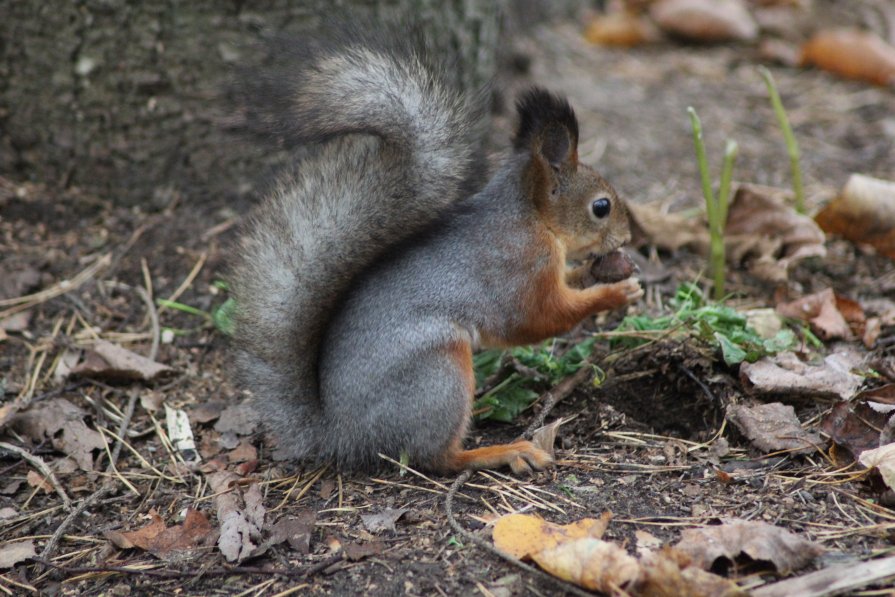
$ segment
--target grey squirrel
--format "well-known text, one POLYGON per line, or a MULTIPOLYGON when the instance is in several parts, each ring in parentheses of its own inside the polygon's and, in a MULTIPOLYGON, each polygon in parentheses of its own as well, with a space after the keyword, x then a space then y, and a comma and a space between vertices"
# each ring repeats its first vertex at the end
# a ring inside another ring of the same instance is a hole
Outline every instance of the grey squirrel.
POLYGON ((623 306, 643 295, 636 278, 578 289, 584 269, 568 270, 567 259, 606 255, 630 239, 627 209, 612 187, 591 168, 577 162, 578 123, 568 100, 536 87, 517 100, 518 123, 511 149, 497 172, 482 188, 477 181, 483 168, 481 135, 485 93, 471 94, 454 89, 443 76, 449 66, 414 38, 386 28, 305 42, 284 91, 272 102, 282 113, 269 120, 310 149, 291 175, 259 206, 247 226, 232 275, 237 373, 285 455, 298 460, 331 461, 343 468, 371 468, 381 462, 378 454, 408 457, 411 465, 442 472, 509 465, 515 473, 542 469, 552 461, 548 453, 527 441, 463 450, 475 389, 471 355, 478 346, 504 347, 535 342, 566 332, 588 315, 623 306))

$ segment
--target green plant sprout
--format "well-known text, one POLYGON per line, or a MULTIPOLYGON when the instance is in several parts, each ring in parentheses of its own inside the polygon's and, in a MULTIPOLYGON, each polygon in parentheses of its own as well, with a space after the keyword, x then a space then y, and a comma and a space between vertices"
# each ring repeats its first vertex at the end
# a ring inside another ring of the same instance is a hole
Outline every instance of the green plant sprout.
POLYGON ((706 211, 709 223, 710 241, 710 264, 713 277, 714 297, 718 302, 724 298, 725 263, 724 231, 726 224, 733 167, 738 151, 737 143, 729 139, 726 143, 718 194, 717 198, 713 193, 703 137, 701 122, 693 106, 686 108, 690 118, 703 195, 706 205, 706 211))
POLYGON ((626 317, 616 329, 615 333, 630 331, 632 336, 614 336, 610 345, 617 347, 635 347, 648 342, 642 336, 642 332, 664 332, 675 329, 677 334, 693 338, 721 351, 722 357, 726 364, 734 365, 744 361, 753 362, 762 357, 798 347, 800 340, 790 328, 782 328, 773 338, 762 338, 748 324, 746 316, 729 306, 707 302, 695 283, 683 283, 669 303, 676 309, 673 314, 656 317, 637 315, 626 317))
POLYGON ((784 108, 773 77, 770 71, 765 66, 759 66, 758 70, 764 81, 768 90, 772 106, 781 129, 783 133, 791 165, 793 190, 795 197, 795 208, 798 213, 802 214, 806 213, 804 202, 804 194, 800 162, 800 150, 794 135, 786 112, 784 108))
MULTIPOLYGON (((579 370, 586 362, 593 350, 597 337, 593 336, 575 344, 561 354, 557 354, 556 347, 559 341, 551 340, 538 345, 517 347, 506 351, 495 349, 482 351, 474 356, 473 361, 477 386, 481 387, 489 377, 495 374, 501 369, 506 355, 524 368, 535 371, 548 383, 552 385, 579 370)), ((533 388, 538 380, 514 370, 475 401, 474 408, 478 418, 508 422, 512 421, 540 395, 533 388)), ((597 367, 589 364, 593 368, 595 384, 602 383, 606 375, 597 367)))
POLYGON ((200 317, 212 325, 222 333, 226 335, 232 335, 234 327, 233 316, 233 312, 235 308, 235 302, 232 296, 210 313, 192 306, 182 303, 165 299, 156 299, 156 304, 161 307, 171 308, 195 316, 200 317))

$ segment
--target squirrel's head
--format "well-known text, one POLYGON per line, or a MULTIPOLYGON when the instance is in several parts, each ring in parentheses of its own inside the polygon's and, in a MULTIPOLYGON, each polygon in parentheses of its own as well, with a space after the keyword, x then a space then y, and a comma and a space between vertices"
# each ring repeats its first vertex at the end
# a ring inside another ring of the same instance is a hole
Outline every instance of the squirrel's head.
POLYGON ((540 218, 565 246, 567 256, 574 259, 609 253, 630 240, 630 228, 628 210, 613 188, 591 168, 578 163, 578 124, 573 110, 566 99, 539 88, 534 88, 518 98, 517 107, 519 122, 513 144, 515 151, 528 155, 524 173, 525 193, 531 198, 540 218))

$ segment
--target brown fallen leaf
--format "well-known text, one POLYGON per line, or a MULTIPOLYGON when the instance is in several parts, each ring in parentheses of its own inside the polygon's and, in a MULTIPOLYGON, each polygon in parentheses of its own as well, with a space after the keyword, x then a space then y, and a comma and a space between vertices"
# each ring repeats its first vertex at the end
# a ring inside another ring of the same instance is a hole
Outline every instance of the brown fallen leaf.
POLYGON ((0 546, 0 569, 8 569, 24 561, 37 555, 33 541, 29 539, 24 540, 10 541, 0 546))
POLYGON ((162 532, 166 527, 162 518, 153 509, 150 513, 151 523, 132 531, 107 531, 104 536, 116 546, 122 549, 127 549, 138 548, 147 550, 152 540, 162 532))
POLYGON ((810 217, 798 213, 785 201, 788 191, 759 185, 740 184, 730 204, 724 237, 728 263, 746 265, 751 274, 760 279, 773 282, 781 282, 787 280, 789 270, 800 261, 810 257, 824 257, 826 253, 824 233, 810 217))
POLYGON ((232 432, 238 435, 249 435, 253 434, 258 426, 258 415, 248 403, 241 403, 226 407, 220 414, 213 428, 220 433, 232 432))
POLYGON ((380 554, 384 551, 385 547, 384 543, 380 541, 369 541, 371 542, 358 543, 347 542, 342 545, 342 549, 347 559, 351 561, 358 561, 371 556, 380 554))
POLYGON ((182 524, 168 527, 155 511, 150 512, 152 520, 149 524, 133 531, 107 531, 104 536, 121 549, 138 548, 148 552, 161 559, 167 560, 180 558, 192 551, 206 547, 214 537, 213 529, 206 516, 201 511, 189 509, 182 524))
POLYGON ((543 549, 531 554, 531 558, 543 569, 552 575, 590 590, 595 590, 610 594, 635 579, 641 570, 637 560, 620 547, 612 543, 588 537, 561 542, 554 546, 543 549))
POLYGON ((709 249, 709 235, 705 222, 697 218, 689 218, 677 213, 666 213, 658 203, 644 204, 630 203, 629 210, 631 218, 632 236, 631 245, 635 247, 650 245, 672 252, 677 251, 682 248, 688 248, 700 254, 707 254, 709 249))
POLYGON ((611 513, 606 512, 598 519, 585 518, 567 525, 557 525, 532 515, 520 514, 512 514, 502 517, 496 521, 492 534, 494 543, 497 548, 519 559, 531 557, 534 553, 574 539, 585 538, 599 539, 605 531, 611 518, 611 513))
POLYGON ((754 363, 743 362, 740 367, 740 379, 746 391, 753 395, 772 394, 785 394, 791 396, 826 397, 836 397, 846 400, 854 396, 863 381, 863 377, 851 372, 860 366, 864 357, 854 349, 843 349, 825 357, 821 365, 813 365, 803 362, 792 352, 784 352, 760 359, 754 363))
POLYGON ((42 490, 48 494, 53 492, 54 490, 53 486, 47 479, 37 472, 33 470, 29 470, 26 475, 26 478, 28 485, 36 489, 42 490))
POLYGON ((802 65, 813 65, 846 78, 861 80, 886 87, 895 83, 895 48, 872 32, 852 29, 836 29, 817 32, 802 48, 801 61, 802 65))
POLYGON ((645 554, 641 561, 641 572, 633 585, 627 588, 628 594, 649 597, 695 596, 704 597, 745 597, 748 593, 731 580, 703 570, 693 565, 690 557, 670 547, 666 547, 658 551, 645 554))
POLYGON ((361 519, 365 527, 370 533, 377 534, 386 531, 395 531, 395 522, 409 510, 406 508, 386 508, 379 512, 371 514, 362 514, 361 519))
POLYGON ((169 376, 174 373, 174 369, 146 358, 124 348, 119 345, 101 339, 96 341, 91 350, 86 352, 83 362, 72 369, 71 373, 75 375, 110 380, 118 382, 127 381, 152 381, 169 376))
POLYGON ((659 36, 655 28, 645 17, 622 10, 599 15, 594 17, 588 24, 584 33, 584 37, 588 42, 593 44, 614 47, 632 47, 656 40, 659 36))
POLYGON ((188 411, 190 421, 195 424, 204 424, 218 419, 227 406, 227 403, 223 400, 210 400, 201 403, 188 411))
POLYGON ((812 331, 822 339, 826 340, 839 339, 849 339, 854 335, 863 335, 863 329, 865 318, 863 310, 858 303, 849 299, 835 295, 832 289, 827 289, 787 303, 777 304, 776 311, 782 316, 798 319, 810 323, 812 331))
POLYGON ((805 454, 815 452, 822 443, 819 434, 803 429, 792 406, 777 402, 752 406, 742 405, 731 405, 727 411, 727 416, 734 424, 754 445, 765 453, 786 450, 796 454, 805 454))
POLYGON ((853 242, 870 245, 886 256, 895 259, 895 182, 878 179, 859 174, 852 174, 839 195, 815 216, 815 220, 822 229, 831 234, 835 234, 853 242))
POLYGON ((851 400, 837 403, 821 422, 821 428, 832 440, 835 444, 847 450, 853 461, 863 452, 877 448, 882 444, 889 443, 882 437, 881 430, 885 430, 895 411, 895 384, 888 384, 878 388, 862 391, 851 400))
POLYGON ((257 449, 252 444, 247 441, 243 441, 234 449, 227 453, 227 458, 230 463, 239 463, 257 460, 258 456, 257 449))
POLYGON ((754 561, 768 562, 773 565, 777 572, 785 575, 804 567, 824 552, 823 548, 784 529, 761 521, 732 520, 720 525, 682 531, 682 538, 674 548, 689 556, 697 566, 708 571, 720 559, 733 562, 743 554, 754 561))
POLYGON ((758 32, 758 26, 742 1, 738 0, 658 0, 650 6, 650 15, 659 28, 672 35, 696 42, 745 41, 756 39, 758 32))
POLYGON ((9 423, 12 428, 28 437, 37 444, 49 440, 54 448, 74 458, 80 468, 87 472, 93 472, 93 451, 105 449, 106 445, 101 434, 87 426, 84 420, 87 416, 87 413, 64 398, 59 398, 40 403, 27 411, 14 415, 9 423))
POLYGON ((310 541, 314 531, 316 520, 316 512, 312 510, 306 510, 293 517, 284 517, 270 528, 270 536, 267 543, 271 545, 275 545, 286 541, 292 549, 302 555, 310 553, 310 541))

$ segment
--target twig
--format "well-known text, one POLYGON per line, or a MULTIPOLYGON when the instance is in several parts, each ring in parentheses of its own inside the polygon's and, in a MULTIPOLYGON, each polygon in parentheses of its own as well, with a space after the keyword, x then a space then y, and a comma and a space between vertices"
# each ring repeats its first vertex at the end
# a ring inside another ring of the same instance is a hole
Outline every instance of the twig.
POLYGON ((53 472, 45 462, 40 458, 23 449, 6 442, 0 442, 0 448, 14 453, 26 460, 38 469, 50 482, 61 499, 66 510, 71 510, 71 501, 53 472))
MULTIPOLYGON (((180 285, 166 300, 169 303, 176 302, 179 297, 190 287, 202 268, 208 256, 207 251, 203 251, 192 269, 184 280, 180 285)), ((164 303, 159 306, 158 312, 162 312, 167 307, 164 303)))
POLYGON ((76 289, 95 275, 99 271, 111 263, 111 254, 107 253, 69 280, 62 280, 50 288, 31 294, 9 299, 0 300, 0 307, 11 307, 0 312, 0 320, 15 313, 32 307, 51 299, 76 289))
POLYGON ((581 368, 573 375, 565 379, 543 395, 541 400, 543 404, 540 412, 521 436, 525 439, 531 439, 535 431, 543 425, 547 416, 559 401, 565 398, 569 395, 592 374, 590 358, 581 363, 581 368))
POLYGON ((757 597, 785 597, 791 595, 800 595, 806 597, 821 597, 842 594, 874 583, 878 583, 895 577, 895 556, 878 560, 872 560, 856 564, 834 566, 799 577, 778 582, 751 590, 751 594, 757 597))

